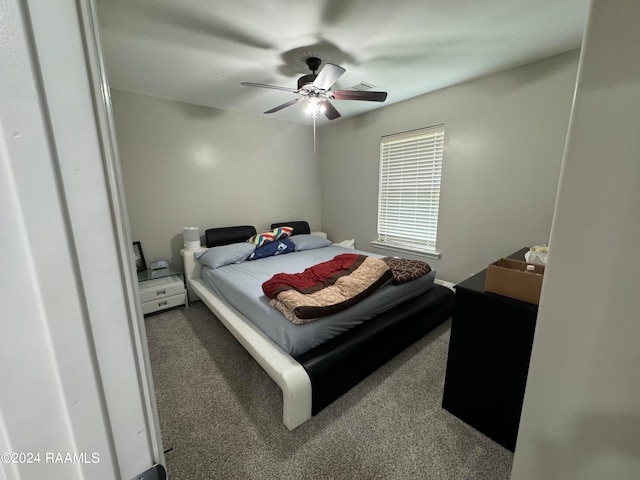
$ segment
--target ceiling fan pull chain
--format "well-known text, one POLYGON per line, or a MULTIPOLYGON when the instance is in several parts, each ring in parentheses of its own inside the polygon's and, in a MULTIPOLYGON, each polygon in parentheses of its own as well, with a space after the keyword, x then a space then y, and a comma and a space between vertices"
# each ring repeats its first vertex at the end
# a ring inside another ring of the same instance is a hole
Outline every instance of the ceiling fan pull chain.
POLYGON ((314 154, 314 159, 316 155, 316 118, 314 115, 313 120, 313 136, 314 154))

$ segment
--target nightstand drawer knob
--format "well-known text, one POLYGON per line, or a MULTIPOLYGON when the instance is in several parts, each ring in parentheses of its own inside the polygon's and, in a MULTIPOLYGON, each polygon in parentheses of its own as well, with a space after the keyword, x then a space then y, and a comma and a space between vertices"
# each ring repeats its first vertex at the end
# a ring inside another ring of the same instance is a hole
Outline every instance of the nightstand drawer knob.
POLYGON ((160 290, 162 291, 157 291, 156 294, 158 296, 165 295, 166 291, 167 290, 160 290))
POLYGON ((167 301, 162 301, 164 302, 159 302, 158 305, 160 307, 165 306, 167 305, 167 301))

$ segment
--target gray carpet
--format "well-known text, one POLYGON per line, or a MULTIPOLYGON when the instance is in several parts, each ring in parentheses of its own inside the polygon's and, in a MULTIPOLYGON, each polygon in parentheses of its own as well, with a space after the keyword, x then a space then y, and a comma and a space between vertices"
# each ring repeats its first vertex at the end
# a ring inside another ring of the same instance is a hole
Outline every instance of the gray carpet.
POLYGON ((496 480, 509 479, 513 454, 441 408, 450 326, 447 322, 390 361, 302 426, 291 432, 282 424, 282 395, 279 389, 200 301, 187 308, 180 308, 147 317, 146 324, 150 354, 167 468, 170 480, 190 479, 417 479, 496 480))

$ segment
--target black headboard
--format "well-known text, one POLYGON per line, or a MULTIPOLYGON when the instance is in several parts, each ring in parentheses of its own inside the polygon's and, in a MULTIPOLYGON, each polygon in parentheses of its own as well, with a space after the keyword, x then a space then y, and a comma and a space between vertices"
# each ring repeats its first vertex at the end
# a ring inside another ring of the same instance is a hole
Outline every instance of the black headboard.
POLYGON ((307 221, 294 221, 290 222, 282 222, 270 224, 272 229, 279 227, 286 226, 292 227, 294 229, 292 235, 306 234, 310 234, 310 229, 309 225, 307 221))
POLYGON ((248 239, 257 233, 255 227, 251 226, 235 226, 229 227, 207 229, 205 232, 205 243, 207 248, 235 243, 245 242, 248 239))

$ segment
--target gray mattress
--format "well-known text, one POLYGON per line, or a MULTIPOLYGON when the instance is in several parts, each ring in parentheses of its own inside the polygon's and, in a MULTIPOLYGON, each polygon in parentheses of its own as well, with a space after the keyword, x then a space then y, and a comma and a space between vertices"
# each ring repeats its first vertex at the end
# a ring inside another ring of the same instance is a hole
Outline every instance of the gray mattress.
POLYGON ((264 295, 261 287, 263 283, 277 273, 297 273, 315 264, 329 260, 341 253, 358 253, 381 258, 379 255, 331 245, 326 247, 281 255, 230 265, 215 269, 203 267, 202 278, 212 291, 233 306, 256 325, 279 346, 294 357, 334 337, 419 294, 427 291, 433 287, 435 276, 435 270, 416 280, 399 285, 386 285, 359 303, 339 313, 319 319, 304 325, 297 325, 290 322, 276 309, 269 305, 269 298, 264 295))

